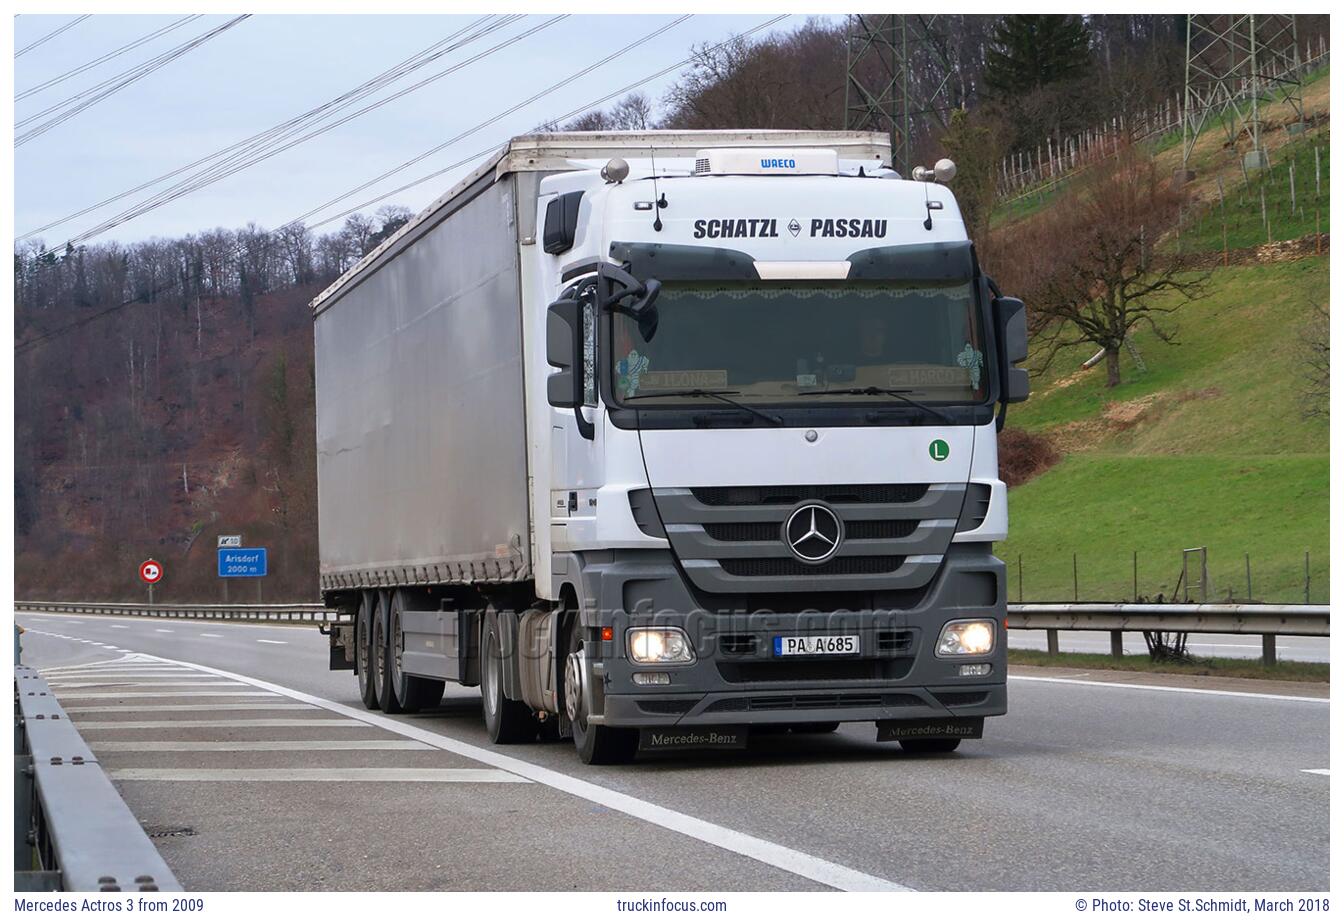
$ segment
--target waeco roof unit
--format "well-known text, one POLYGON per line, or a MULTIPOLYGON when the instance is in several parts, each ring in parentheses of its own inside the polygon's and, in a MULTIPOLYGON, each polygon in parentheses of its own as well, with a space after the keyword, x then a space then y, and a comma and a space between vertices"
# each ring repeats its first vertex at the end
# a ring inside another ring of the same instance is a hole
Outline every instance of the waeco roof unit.
POLYGON ((726 148, 701 150, 696 153, 695 175, 838 175, 839 155, 832 149, 806 148, 763 148, 726 148))

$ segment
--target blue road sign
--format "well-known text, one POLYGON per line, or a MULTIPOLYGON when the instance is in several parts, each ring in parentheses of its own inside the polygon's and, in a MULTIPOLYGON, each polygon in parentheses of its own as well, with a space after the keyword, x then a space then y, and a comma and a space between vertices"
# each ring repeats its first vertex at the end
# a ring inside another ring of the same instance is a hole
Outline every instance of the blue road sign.
POLYGON ((267 548, 220 548, 218 552, 218 576, 222 578, 233 577, 262 577, 267 575, 267 548))

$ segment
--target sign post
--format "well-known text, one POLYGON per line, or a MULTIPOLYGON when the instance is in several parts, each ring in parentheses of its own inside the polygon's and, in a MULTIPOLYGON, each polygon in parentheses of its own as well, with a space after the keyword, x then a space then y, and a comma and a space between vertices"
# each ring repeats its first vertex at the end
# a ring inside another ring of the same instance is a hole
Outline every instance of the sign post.
POLYGON ((151 558, 142 562, 139 568, 139 578, 147 585, 149 604, 153 606, 153 585, 162 579, 164 573, 162 564, 151 558))
MULTIPOLYGON (((217 549, 242 548, 242 535, 217 535, 217 549)), ((221 579, 221 583, 223 595, 223 603, 227 605, 229 602, 229 581, 226 579, 221 579)))

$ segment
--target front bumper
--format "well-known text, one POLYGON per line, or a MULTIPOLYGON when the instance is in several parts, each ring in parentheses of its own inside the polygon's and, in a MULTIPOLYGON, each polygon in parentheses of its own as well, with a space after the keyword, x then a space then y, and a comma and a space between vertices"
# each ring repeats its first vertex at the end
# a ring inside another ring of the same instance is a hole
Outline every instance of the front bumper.
POLYGON ((601 724, 624 727, 702 726, 962 718, 1002 715, 1007 710, 1004 565, 983 546, 955 547, 922 597, 907 608, 787 612, 757 611, 711 612, 696 604, 668 553, 622 553, 583 564, 585 588, 597 603, 586 610, 585 626, 613 626, 613 640, 595 643, 592 665, 593 710, 601 724), (686 631, 698 657, 689 665, 637 665, 628 659, 623 638, 628 627, 673 625, 686 631), (990 655, 952 659, 936 658, 933 648, 944 622, 976 616, 992 617, 998 623, 996 647, 990 655), (859 635, 861 652, 856 656, 774 657, 774 636, 804 634, 859 635), (634 684, 635 672, 666 672, 669 684, 649 686, 634 684), (988 676, 959 677, 960 664, 990 663, 988 676))

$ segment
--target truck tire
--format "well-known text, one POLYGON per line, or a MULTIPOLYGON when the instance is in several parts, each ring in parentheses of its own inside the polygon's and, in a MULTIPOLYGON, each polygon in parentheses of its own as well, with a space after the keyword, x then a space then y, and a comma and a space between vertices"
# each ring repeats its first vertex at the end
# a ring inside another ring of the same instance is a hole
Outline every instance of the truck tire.
POLYGON ((402 667, 402 654, 405 645, 402 630, 402 612, 405 607, 404 593, 398 590, 393 596, 390 608, 389 640, 387 648, 388 659, 386 669, 391 686, 391 696, 399 712, 415 713, 438 704, 442 698, 445 686, 444 681, 404 674, 402 667))
POLYGON ((907 739, 899 742, 903 750, 910 753, 926 754, 931 753, 949 753, 956 750, 962 739, 907 739))
POLYGON ((389 591, 378 591, 378 602, 373 622, 370 649, 370 657, 374 665, 372 672, 373 683, 377 694, 378 707, 386 714, 398 714, 402 711, 395 696, 390 669, 390 621, 391 596, 389 591))
POLYGON ((488 735, 494 744, 513 744, 531 741, 537 736, 538 723, 524 702, 509 699, 505 694, 499 620, 493 610, 487 610, 485 614, 480 645, 480 679, 484 718, 488 735))
POLYGON ((356 616, 354 641, 355 645, 356 668, 360 698, 364 706, 371 711, 378 708, 377 693, 372 674, 372 622, 376 612, 376 592, 363 592, 359 609, 356 616))
POLYGON ((578 684, 579 678, 570 664, 570 655, 582 650, 583 642, 577 615, 569 630, 568 653, 565 660, 562 707, 569 707, 572 734, 576 750, 581 761, 590 765, 626 764, 633 759, 637 751, 639 736, 638 730, 589 724, 581 690, 578 684))

